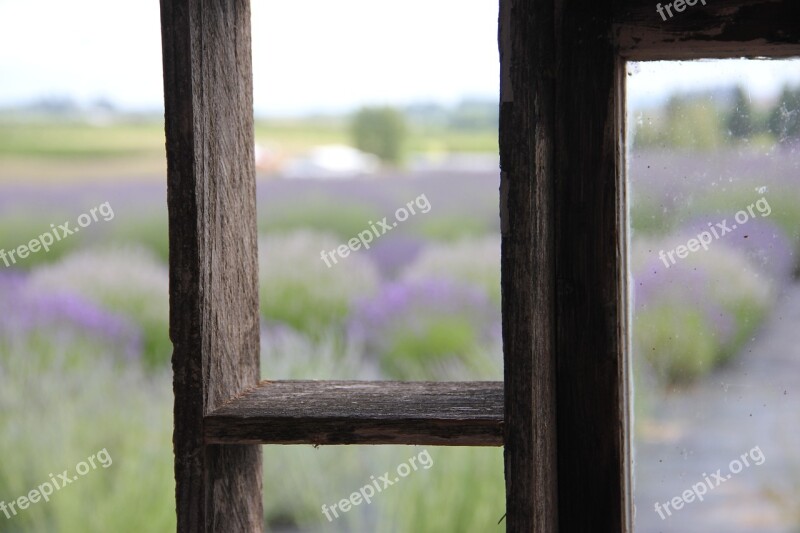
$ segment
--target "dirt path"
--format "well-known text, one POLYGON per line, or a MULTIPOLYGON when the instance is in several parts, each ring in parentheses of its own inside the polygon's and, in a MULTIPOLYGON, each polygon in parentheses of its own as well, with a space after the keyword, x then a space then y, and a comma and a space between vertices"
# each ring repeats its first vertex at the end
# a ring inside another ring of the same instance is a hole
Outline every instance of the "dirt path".
POLYGON ((734 362, 688 390, 669 395, 654 402, 653 421, 637 425, 635 491, 637 533, 800 533, 800 284, 788 289, 767 323, 734 362), (703 480, 706 473, 716 486, 712 476, 719 468, 725 480, 708 493, 702 502, 696 500, 662 520, 654 508, 656 502, 665 503, 703 480), (732 475, 729 464, 757 446, 763 453, 763 465, 757 450, 748 459, 751 465, 732 475))

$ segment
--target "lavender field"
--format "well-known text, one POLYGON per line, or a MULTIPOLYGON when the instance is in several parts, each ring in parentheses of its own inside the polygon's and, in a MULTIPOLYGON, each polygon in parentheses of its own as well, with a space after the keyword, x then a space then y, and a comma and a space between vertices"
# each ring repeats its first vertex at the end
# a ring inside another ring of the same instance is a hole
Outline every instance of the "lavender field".
MULTIPOLYGON (((0 272, 0 292, 13 311, 0 321, 0 387, 2 452, 16 460, 0 462, 0 496, 25 494, 53 472, 71 465, 89 450, 107 448, 116 461, 107 471, 76 483, 46 506, 38 505, 0 522, 0 531, 174 531, 171 435, 170 343, 168 337, 168 252, 164 185, 158 183, 66 186, 5 186, 0 204, 0 248, 11 249, 105 201, 114 209, 113 221, 99 222, 0 272)), ((498 176, 466 173, 459 175, 394 176, 379 180, 315 181, 260 181, 259 188, 263 373, 265 378, 345 379, 502 379, 502 354, 500 338, 498 176), (364 249, 327 268, 319 253, 342 244, 422 194, 431 204, 428 213, 418 212, 364 249)), ((310 447, 278 447, 265 450, 265 521, 271 531, 334 531, 375 530, 376 524, 393 524, 397 531, 496 531, 504 510, 501 449, 430 449, 436 466, 409 479, 391 495, 329 523, 320 511, 321 504, 342 498, 369 479, 408 458, 404 447, 314 449, 310 447), (476 488, 454 499, 450 488, 456 485, 476 488), (411 517, 403 511, 411 505, 418 511, 411 517)))
POLYGON ((632 236, 630 266, 635 407, 634 466, 637 532, 656 533, 707 531, 793 533, 800 531, 800 516, 796 513, 800 490, 797 426, 800 403, 794 378, 800 371, 800 351, 796 336, 798 297, 797 275, 800 240, 800 156, 795 146, 778 144, 761 150, 743 146, 722 151, 690 153, 633 152, 630 159, 632 236), (724 482, 702 501, 695 500, 667 514, 663 507, 706 476, 721 469, 724 482), (763 464, 727 474, 727 466, 748 450, 757 449, 764 452, 763 464))
MULTIPOLYGON (((0 248, 11 249, 105 201, 114 209, 114 220, 98 223, 0 271, 0 292, 12 311, 0 319, 0 451, 7 460, 0 461, 0 498, 14 499, 78 460, 90 450, 107 448, 116 461, 111 468, 72 485, 47 505, 36 505, 10 519, 0 516, 0 531, 169 531, 174 529, 168 315, 166 192, 162 182, 64 186, 6 185, 0 198, 0 248)), ((502 347, 500 335, 500 247, 497 173, 444 172, 334 181, 260 180, 258 191, 263 376, 272 379, 502 379, 502 347), (363 248, 327 267, 320 252, 336 248, 421 195, 429 201, 430 212, 418 212, 363 248)), ((637 434, 648 440, 657 404, 711 380, 735 360, 771 317, 781 297, 796 281, 800 216, 799 158, 795 152, 765 154, 730 150, 711 154, 634 152, 631 159, 632 205, 631 273, 636 377, 637 434), (769 205, 736 231, 714 240, 709 247, 666 267, 658 251, 670 250, 762 198, 769 205)), ((273 531, 502 531, 504 510, 502 449, 430 449, 436 466, 414 475, 368 507, 360 507, 328 523, 319 506, 345 497, 367 480, 408 458, 409 450, 399 447, 265 448, 265 523, 273 531)))

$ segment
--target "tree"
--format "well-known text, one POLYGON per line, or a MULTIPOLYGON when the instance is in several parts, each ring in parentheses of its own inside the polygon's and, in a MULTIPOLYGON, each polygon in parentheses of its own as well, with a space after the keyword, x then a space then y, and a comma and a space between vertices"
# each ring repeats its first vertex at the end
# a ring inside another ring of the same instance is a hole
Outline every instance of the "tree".
POLYGON ((363 107, 353 117, 351 131, 355 145, 360 150, 378 156, 384 163, 399 164, 402 160, 407 131, 406 121, 404 115, 394 108, 388 107, 363 107))
POLYGON ((703 151, 714 149, 722 144, 722 123, 719 110, 715 104, 711 94, 693 94, 691 95, 672 95, 665 106, 664 128, 663 133, 666 147, 677 149, 685 149, 703 151))
POLYGON ((800 137, 800 87, 792 91, 787 85, 783 89, 781 96, 770 114, 769 125, 770 130, 780 142, 800 137))
POLYGON ((737 86, 734 90, 734 99, 732 108, 727 118, 726 123, 727 129, 733 138, 739 140, 749 137, 754 132, 753 121, 753 113, 749 99, 741 86, 737 86))

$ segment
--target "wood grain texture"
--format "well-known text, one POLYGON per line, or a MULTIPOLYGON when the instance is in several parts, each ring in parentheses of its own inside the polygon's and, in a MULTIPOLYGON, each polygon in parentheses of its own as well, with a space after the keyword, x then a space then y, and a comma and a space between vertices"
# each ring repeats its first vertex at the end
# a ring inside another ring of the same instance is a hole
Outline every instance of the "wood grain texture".
POLYGON ((791 0, 739 0, 692 7, 665 22, 659 19, 652 0, 500 0, 501 93, 500 119, 503 316, 505 360, 507 531, 632 531, 629 381, 627 305, 624 60, 629 59, 679 59, 700 57, 787 56, 798 54, 798 2, 791 0))
POLYGON ((375 443, 505 445, 508 532, 630 531, 629 426, 626 304, 624 147, 624 59, 677 59, 800 55, 799 3, 793 0, 733 0, 692 7, 663 22, 651 0, 500 0, 501 103, 500 107, 502 264, 505 383, 446 384, 268 383, 258 387, 258 316, 249 3, 245 0, 161 0, 170 211, 171 338, 174 344, 175 431, 178 531, 261 531, 260 442, 336 444, 375 443))
POLYGON ((175 403, 175 425, 174 440, 178 532, 253 532, 262 530, 261 451, 257 446, 206 446, 203 434, 203 416, 243 390, 256 384, 259 377, 259 332, 252 85, 249 0, 161 0, 161 11, 167 145, 170 249, 170 334, 174 345, 173 360, 175 403))
MULTIPOLYGON (((792 0, 708 0, 705 6, 699 2, 679 13, 673 11, 674 16, 665 20, 657 13, 655 0, 618 0, 616 9, 614 34, 621 54, 625 59, 640 60, 668 60, 707 58, 773 57, 800 56, 800 2, 792 0)), ((662 6, 674 0, 661 0, 662 6)))
POLYGON ((556 91, 555 5, 553 1, 500 0, 499 36, 501 71, 500 133, 503 329, 505 372, 505 435, 506 527, 509 532, 555 533, 557 529, 556 393, 555 306, 555 235, 554 214, 556 91))
POLYGON ((392 444, 502 446, 503 442, 503 382, 368 382, 346 381, 265 381, 211 413, 205 418, 205 435, 208 443, 313 444, 392 444))
POLYGON ((625 120, 624 89, 624 68, 611 39, 613 5, 611 0, 557 0, 557 68, 554 205, 555 221, 557 391, 559 530, 566 532, 598 531, 609 532, 631 531, 631 514, 628 443, 629 438, 626 321, 626 216, 623 148, 625 120))

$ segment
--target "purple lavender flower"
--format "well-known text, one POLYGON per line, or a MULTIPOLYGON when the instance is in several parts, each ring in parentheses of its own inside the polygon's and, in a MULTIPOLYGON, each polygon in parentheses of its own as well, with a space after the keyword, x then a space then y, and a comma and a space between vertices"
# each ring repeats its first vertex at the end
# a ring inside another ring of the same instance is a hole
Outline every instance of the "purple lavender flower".
POLYGON ((687 242, 690 232, 679 234, 664 242, 639 245, 633 256, 637 258, 633 277, 634 345, 645 351, 645 355, 673 381, 688 380, 703 374, 736 354, 742 345, 759 325, 775 295, 775 282, 737 248, 727 245, 727 241, 715 241, 707 251, 701 249, 668 266, 659 259, 660 249, 674 249, 677 244, 687 242))
POLYGON ((387 235, 383 240, 379 240, 368 252, 368 255, 378 267, 379 271, 385 279, 392 279, 416 259, 425 247, 423 240, 412 237, 408 237, 401 235, 387 235))
POLYGON ((64 292, 56 292, 52 293, 34 290, 27 284, 27 277, 18 273, 2 273, 0 277, 0 296, 7 304, 11 311, 0 316, 0 335, 7 339, 21 339, 39 335, 62 338, 88 337, 109 343, 120 348, 122 353, 127 360, 137 359, 141 352, 141 336, 138 328, 123 317, 107 312, 75 294, 64 292))
POLYGON ((352 340, 363 343, 366 354, 377 358, 388 377, 400 379, 435 379, 444 365, 460 365, 473 371, 486 361, 479 361, 485 354, 485 347, 492 342, 499 329, 500 311, 480 289, 439 279, 403 283, 390 283, 375 297, 357 302, 349 320, 348 333, 352 340))
MULTIPOLYGON (((750 219, 744 224, 738 226, 736 230, 722 237, 726 246, 740 251, 756 266, 772 279, 781 284, 786 283, 791 279, 796 261, 793 243, 782 228, 769 220, 757 219, 750 219)), ((700 232, 708 231, 708 222, 719 219, 711 216, 699 216, 682 226, 680 233, 694 239, 700 232)), ((716 242, 712 242, 710 246, 714 246, 716 242)))
POLYGON ((720 345, 725 345, 733 339, 736 329, 735 319, 732 314, 712 298, 708 290, 710 277, 716 273, 699 269, 674 265, 668 269, 656 258, 650 261, 633 276, 634 288, 632 295, 634 314, 642 314, 655 307, 666 305, 676 305, 688 309, 699 309, 713 329, 711 333, 720 345))

